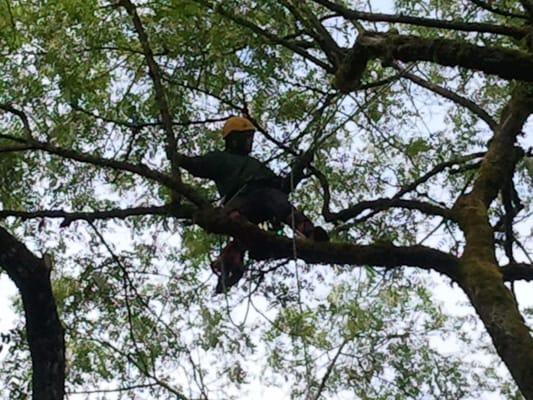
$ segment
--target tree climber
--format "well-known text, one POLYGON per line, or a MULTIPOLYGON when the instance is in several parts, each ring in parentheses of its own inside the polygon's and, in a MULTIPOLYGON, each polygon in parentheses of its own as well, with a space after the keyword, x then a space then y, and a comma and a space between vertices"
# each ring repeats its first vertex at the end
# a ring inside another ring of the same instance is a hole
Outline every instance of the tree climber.
MULTIPOLYGON (((224 207, 230 217, 244 216, 254 224, 268 221, 278 225, 284 223, 294 228, 295 233, 315 241, 329 241, 328 235, 321 227, 315 227, 309 219, 289 203, 288 194, 294 185, 302 179, 304 169, 310 162, 309 154, 297 160, 289 176, 279 177, 264 164, 249 155, 252 149, 255 128, 251 121, 242 117, 231 117, 225 123, 222 133, 225 143, 225 151, 214 151, 198 157, 183 157, 179 164, 196 177, 213 179, 221 196, 224 207)), ((246 249, 240 241, 234 239, 228 243, 219 256, 210 266, 219 277, 215 293, 221 293, 237 283, 245 271, 243 260, 246 249)))

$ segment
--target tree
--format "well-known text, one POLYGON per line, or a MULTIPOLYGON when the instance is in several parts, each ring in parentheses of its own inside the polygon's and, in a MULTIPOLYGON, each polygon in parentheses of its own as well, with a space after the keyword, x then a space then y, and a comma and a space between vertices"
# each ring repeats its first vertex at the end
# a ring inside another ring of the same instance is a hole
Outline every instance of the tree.
POLYGON ((487 368, 475 369, 463 359, 438 353, 428 339, 431 332, 461 334, 433 303, 420 271, 435 271, 464 292, 523 397, 533 400, 533 340, 512 288, 515 281, 533 279, 526 229, 531 222, 531 150, 527 148, 527 120, 533 109, 533 4, 532 0, 439 2, 396 0, 393 13, 373 12, 374 2, 292 1, 225 1, 193 0, 93 2, 66 0, 38 4, 9 0, 2 5, 0 102, 2 131, 0 141, 2 242, 0 264, 16 284, 23 300, 27 333, 18 326, 5 372, 12 398, 25 396, 29 374, 24 340, 27 334, 33 365, 32 384, 34 399, 63 399, 63 338, 55 307, 66 331, 67 391, 91 393, 108 381, 117 393, 136 391, 158 398, 225 398, 234 394, 258 368, 254 358, 265 353, 269 380, 288 379, 294 397, 319 398, 330 393, 368 398, 413 397, 460 398, 493 385, 512 392, 501 380, 490 381, 487 368), (293 160, 313 152, 308 179, 293 189, 294 200, 312 216, 329 224, 333 241, 319 244, 266 231, 246 221, 230 219, 214 205, 214 188, 179 169, 183 155, 200 153, 221 144, 217 135, 221 122, 232 114, 249 115, 262 133, 256 144, 257 157, 286 172, 293 160), (239 239, 248 247, 250 258, 247 282, 224 298, 212 299, 208 260, 228 235, 239 239), (41 338, 51 351, 39 355, 41 338), (44 379, 42 367, 54 364, 44 379), (52 390, 38 383, 55 381, 52 390))

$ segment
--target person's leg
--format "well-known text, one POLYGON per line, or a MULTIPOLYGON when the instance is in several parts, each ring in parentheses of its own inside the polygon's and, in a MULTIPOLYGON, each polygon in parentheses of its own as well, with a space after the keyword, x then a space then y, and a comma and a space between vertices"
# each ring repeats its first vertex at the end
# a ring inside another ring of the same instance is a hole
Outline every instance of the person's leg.
MULTIPOLYGON (((230 200, 224 207, 230 217, 244 216, 255 224, 265 221, 282 222, 294 229, 298 233, 309 239, 317 241, 329 241, 329 235, 320 227, 315 227, 309 219, 300 211, 293 207, 289 201, 287 194, 277 189, 265 187, 238 196, 230 200)), ((224 249, 221 254, 211 265, 212 269, 219 277, 215 293, 221 293, 237 283, 246 271, 243 260, 246 249, 239 241, 233 240, 224 249)))
POLYGON ((242 208, 244 216, 256 223, 266 220, 284 223, 294 229, 294 231, 309 239, 319 241, 326 241, 330 239, 328 235, 321 227, 316 227, 304 213, 294 207, 290 202, 287 194, 275 188, 263 188, 250 193, 248 197, 248 200, 242 208))
MULTIPOLYGON (((244 259, 246 248, 237 240, 231 240, 225 247, 217 258, 211 264, 211 269, 218 277, 217 285, 215 291, 217 294, 226 292, 229 288, 233 286, 238 282, 245 272, 244 259)), ((247 216, 241 212, 246 210, 248 201, 246 195, 240 195, 233 198, 223 206, 229 218, 237 218, 241 216, 247 216)))
POLYGON ((289 214, 284 221, 287 225, 291 226, 295 232, 300 234, 309 239, 316 241, 329 241, 329 236, 323 228, 312 225, 314 224, 301 211, 291 206, 291 210, 289 214))

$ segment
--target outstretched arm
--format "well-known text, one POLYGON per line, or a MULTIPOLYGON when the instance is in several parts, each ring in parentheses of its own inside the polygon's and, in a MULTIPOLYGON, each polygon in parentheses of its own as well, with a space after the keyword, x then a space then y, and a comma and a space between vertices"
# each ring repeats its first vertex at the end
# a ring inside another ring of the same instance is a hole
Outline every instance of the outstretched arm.
POLYGON ((191 157, 182 155, 179 158, 179 166, 186 170, 195 177, 213 179, 219 174, 219 164, 215 153, 210 153, 200 156, 195 156, 191 157))

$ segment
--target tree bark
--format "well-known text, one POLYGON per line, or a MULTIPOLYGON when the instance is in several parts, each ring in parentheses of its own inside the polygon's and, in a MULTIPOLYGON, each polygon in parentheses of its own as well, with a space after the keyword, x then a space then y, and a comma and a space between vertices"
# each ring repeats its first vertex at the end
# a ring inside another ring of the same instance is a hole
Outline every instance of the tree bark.
POLYGON ((533 83, 533 57, 526 52, 509 48, 480 46, 456 39, 432 38, 430 39, 412 35, 402 35, 395 33, 387 33, 369 32, 360 35, 352 49, 349 50, 344 60, 336 72, 335 85, 342 92, 349 92, 358 88, 361 77, 366 68, 366 63, 371 59, 380 59, 386 62, 397 60, 405 62, 427 61, 450 67, 460 67, 493 75, 509 80, 515 79, 533 83))
POLYGON ((466 237, 466 246, 459 265, 457 281, 468 297, 487 330, 498 353, 508 368, 515 381, 526 399, 533 399, 533 340, 509 289, 504 285, 501 272, 495 257, 492 228, 490 227, 485 207, 482 202, 471 197, 462 201, 460 213, 466 237))
POLYGON ((0 226, 0 265, 14 282, 18 289, 22 298, 26 321, 26 328, 32 363, 32 399, 37 400, 60 400, 64 398, 65 364, 65 354, 64 331, 59 318, 50 280, 50 268, 44 260, 36 256, 8 232, 0 226))
POLYGON ((506 181, 512 178, 517 159, 517 150, 514 146, 516 139, 533 108, 533 88, 529 85, 521 85, 514 90, 512 98, 502 113, 501 119, 479 171, 479 175, 474 183, 472 191, 464 197, 458 199, 454 208, 459 224, 465 235, 466 245, 458 267, 457 281, 467 295, 487 330, 498 353, 506 365, 525 398, 533 400, 533 340, 523 318, 509 289, 504 285, 501 270, 498 265, 495 253, 494 232, 489 222, 488 211, 491 204, 506 181))
POLYGON ((193 221, 207 231, 211 233, 229 235, 241 241, 249 251, 252 258, 257 259, 287 259, 295 256, 310 263, 321 264, 353 265, 358 266, 369 265, 392 268, 410 266, 442 273, 454 280, 459 260, 453 255, 428 247, 420 245, 412 246, 396 246, 391 243, 379 243, 368 245, 359 245, 343 242, 315 242, 310 240, 292 239, 281 237, 261 229, 244 218, 229 218, 222 209, 204 209, 195 214, 193 221))

